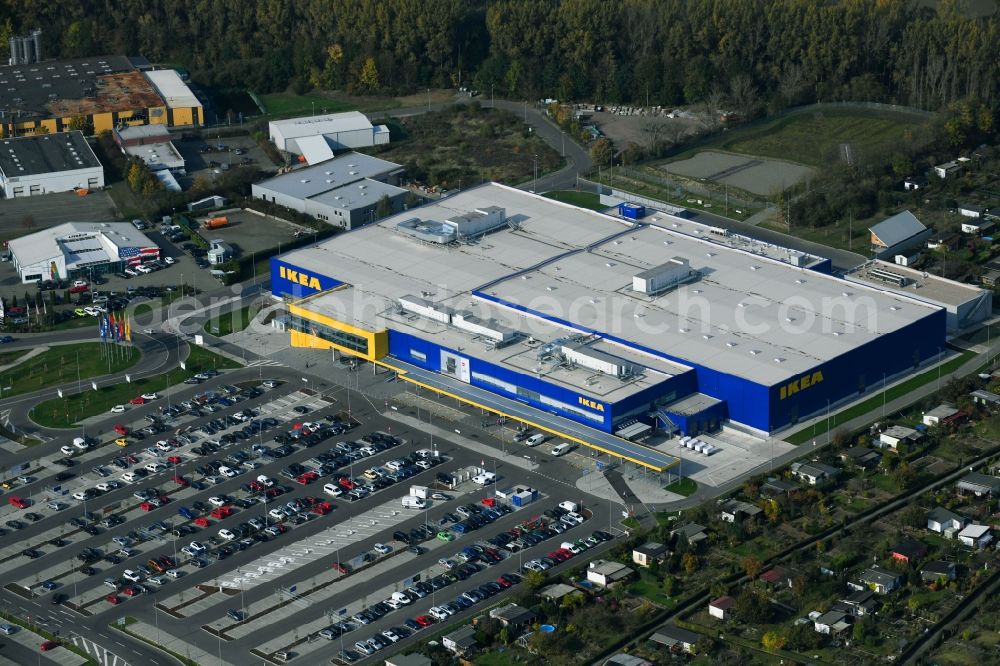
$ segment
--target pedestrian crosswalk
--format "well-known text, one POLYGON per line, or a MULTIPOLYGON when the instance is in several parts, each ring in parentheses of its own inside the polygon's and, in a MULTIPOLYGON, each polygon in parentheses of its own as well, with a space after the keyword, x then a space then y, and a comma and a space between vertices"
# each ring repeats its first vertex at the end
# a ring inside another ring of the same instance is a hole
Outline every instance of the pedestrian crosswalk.
POLYGON ((246 367, 281 367, 285 365, 281 362, 276 360, 270 359, 257 359, 248 362, 246 367))
POLYGON ((82 649, 102 666, 129 666, 125 660, 89 639, 79 636, 73 636, 71 640, 74 645, 82 649))

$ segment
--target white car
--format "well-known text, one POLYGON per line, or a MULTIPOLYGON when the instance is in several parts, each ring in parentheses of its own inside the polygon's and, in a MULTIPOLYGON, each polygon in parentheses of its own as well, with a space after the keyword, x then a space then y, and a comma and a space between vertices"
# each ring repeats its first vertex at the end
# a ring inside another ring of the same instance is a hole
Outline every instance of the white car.
POLYGON ((575 512, 571 512, 561 517, 564 522, 568 519, 573 522, 574 525, 579 525, 583 523, 586 519, 580 514, 575 512))
POLYGON ((384 544, 380 543, 376 543, 373 549, 377 552, 383 555, 390 553, 392 549, 384 544))
POLYGON ((168 441, 164 440, 159 440, 156 444, 156 448, 163 452, 167 452, 171 451, 173 447, 171 445, 168 441))
POLYGON ((153 273, 152 269, 147 266, 143 265, 137 265, 134 269, 140 273, 145 274, 153 273))
POLYGON ((141 397, 146 400, 155 400, 159 397, 157 393, 145 393, 141 395, 141 397))
POLYGON ((122 474, 120 478, 127 483, 131 483, 135 481, 138 477, 135 473, 130 471, 131 472, 126 472, 122 474))
POLYGON ((64 445, 59 449, 63 455, 70 456, 74 455, 76 452, 74 448, 68 445, 64 445))
POLYGON ((276 508, 269 511, 269 515, 276 520, 281 520, 285 518, 285 512, 280 508, 276 508))
POLYGON ((172 265, 176 262, 175 261, 172 257, 163 257, 162 259, 166 265, 172 265))
POLYGON ((84 491, 79 491, 72 495, 73 499, 79 501, 84 501, 88 498, 84 491))
POLYGON ((383 603, 384 603, 394 610, 398 610, 400 608, 404 605, 402 601, 391 597, 384 600, 383 603))
POLYGON ((228 478, 233 478, 239 475, 237 471, 227 466, 221 466, 218 471, 223 475, 228 478))
POLYGON ((181 576, 181 572, 175 569, 170 569, 165 572, 166 575, 171 577, 172 578, 178 578, 181 576))
POLYGON ((96 307, 92 306, 88 306, 83 308, 84 311, 87 315, 96 317, 102 312, 96 307))
POLYGON ((130 277, 134 277, 140 274, 135 270, 133 268, 129 267, 130 268, 125 268, 123 272, 124 274, 130 277))
POLYGON ((218 496, 213 496, 208 499, 210 504, 217 507, 221 507, 226 505, 227 503, 224 499, 218 496))
POLYGON ((389 640, 394 643, 400 640, 400 636, 394 632, 390 629, 382 631, 382 635, 389 640))
POLYGON ((343 490, 335 484, 329 483, 324 485, 323 489, 325 493, 334 497, 338 497, 343 494, 343 490))
MULTIPOLYGON (((181 552, 189 557, 195 557, 197 553, 192 549, 188 546, 183 546, 180 550, 181 552)), ((169 574, 169 570, 167 573, 169 574)), ((178 576, 173 576, 176 577, 178 576)))
POLYGON ((457 566, 456 562, 450 559, 444 558, 438 559, 438 564, 445 568, 446 570, 450 570, 457 566))
POLYGON ((123 573, 123 578, 132 582, 139 582, 142 578, 140 574, 135 571, 130 569, 126 569, 123 573))
POLYGON ((72 286, 75 287, 85 287, 89 284, 86 281, 77 279, 79 280, 75 280, 72 286))
POLYGON ((404 463, 400 460, 392 460, 385 463, 386 467, 393 471, 397 471, 403 467, 404 463))
POLYGON ((196 553, 201 553, 207 551, 207 547, 197 541, 193 541, 188 545, 192 551, 196 553))
POLYGON ((146 470, 151 473, 158 473, 165 470, 166 466, 161 463, 155 462, 151 462, 144 466, 146 470))
POLYGON ((123 413, 126 411, 126 407, 121 404, 116 405, 110 409, 110 413, 117 414, 123 413))
POLYGON ((236 540, 236 534, 231 531, 227 529, 221 529, 218 533, 220 537, 228 541, 236 540))
POLYGON ((112 480, 112 481, 103 482, 99 483, 95 486, 99 491, 104 492, 108 492, 121 486, 117 481, 112 480))

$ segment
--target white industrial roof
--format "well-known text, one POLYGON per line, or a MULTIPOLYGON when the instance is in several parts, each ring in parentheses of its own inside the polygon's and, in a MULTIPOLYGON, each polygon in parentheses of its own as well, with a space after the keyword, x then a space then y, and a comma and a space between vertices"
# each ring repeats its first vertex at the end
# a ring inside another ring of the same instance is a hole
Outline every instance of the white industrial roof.
POLYGON ((877 288, 900 293, 913 291, 913 297, 949 306, 960 306, 981 297, 985 293, 984 289, 920 271, 897 264, 877 260, 860 266, 846 276, 849 280, 861 282, 877 288), (899 288, 875 277, 886 272, 906 280, 905 286, 899 288), (873 273, 873 268, 878 271, 873 273))
POLYGON ((283 174, 254 185, 255 188, 274 192, 287 196, 303 199, 307 199, 348 184, 367 178, 375 178, 403 167, 398 164, 360 153, 350 152, 333 159, 283 174))
POLYGON ((197 98, 175 70, 171 69, 145 71, 145 75, 157 90, 166 103, 168 108, 185 108, 200 107, 201 105, 197 98))
POLYGON ((127 223, 70 222, 42 230, 26 236, 9 241, 9 248, 20 266, 25 266, 65 256, 68 267, 102 260, 119 261, 119 248, 152 248, 157 246, 148 237, 127 223))
POLYGON ((185 161, 171 141, 165 142, 124 147, 126 154, 141 159, 151 170, 172 169, 184 169, 185 161))
POLYGON ((341 113, 311 116, 272 121, 269 124, 269 130, 272 135, 277 132, 286 140, 307 136, 372 129, 372 124, 365 115, 357 111, 350 111, 341 113))
POLYGON ((312 136, 307 136, 297 139, 298 150, 305 160, 307 164, 312 165, 329 160, 334 158, 334 152, 332 147, 327 139, 324 135, 316 135, 312 136))
POLYGON ((501 305, 486 305, 492 297, 558 318, 584 330, 593 330, 674 358, 742 376, 765 385, 775 385, 934 312, 936 307, 734 249, 693 233, 694 222, 681 220, 692 233, 682 233, 671 228, 671 216, 659 213, 657 226, 642 226, 496 184, 487 184, 281 257, 287 263, 352 284, 366 297, 349 302, 351 289, 331 295, 348 320, 367 326, 396 299, 411 294, 457 309, 476 309, 476 314, 514 321, 515 327, 542 339, 556 334, 555 326, 501 305), (414 217, 438 222, 489 205, 504 207, 510 226, 468 243, 445 245, 422 243, 396 232, 397 223, 414 217), (684 286, 654 297, 632 292, 632 276, 676 256, 684 256, 701 275, 684 286), (847 316, 857 307, 858 317, 847 316))

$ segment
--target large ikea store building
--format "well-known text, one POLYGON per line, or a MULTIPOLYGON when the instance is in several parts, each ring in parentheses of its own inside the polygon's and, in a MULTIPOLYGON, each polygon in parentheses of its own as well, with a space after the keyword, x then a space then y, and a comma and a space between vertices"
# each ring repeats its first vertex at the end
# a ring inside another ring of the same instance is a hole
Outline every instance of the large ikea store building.
POLYGON ((940 355, 945 339, 945 310, 902 295, 832 277, 827 262, 787 249, 764 244, 686 219, 682 211, 666 212, 623 206, 618 216, 594 212, 496 184, 486 184, 271 260, 272 291, 288 303, 292 346, 329 349, 392 367, 404 379, 655 469, 669 467, 668 457, 627 441, 633 435, 654 427, 692 435, 725 425, 765 436, 851 399, 940 355))

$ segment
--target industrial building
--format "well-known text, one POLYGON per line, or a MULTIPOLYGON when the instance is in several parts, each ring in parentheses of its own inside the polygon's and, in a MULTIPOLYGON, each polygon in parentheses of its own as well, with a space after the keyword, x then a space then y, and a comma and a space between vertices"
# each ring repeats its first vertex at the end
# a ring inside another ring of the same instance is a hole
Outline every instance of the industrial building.
POLYGON ((279 150, 302 156, 309 165, 331 158, 336 150, 351 149, 385 144, 389 143, 390 135, 388 127, 384 125, 374 126, 363 113, 355 111, 341 113, 294 118, 269 122, 269 138, 279 150))
POLYGON ((104 169, 80 130, 61 134, 0 139, 0 189, 5 198, 25 197, 77 189, 96 189, 104 187, 104 169))
POLYGON ((394 213, 403 210, 408 190, 397 187, 404 168, 400 165, 367 155, 351 152, 332 159, 280 175, 252 186, 252 196, 314 217, 335 226, 350 230, 375 221, 379 199, 387 197, 394 213))
POLYGON ((19 63, 0 67, 0 137, 22 136, 43 132, 52 134, 91 125, 95 134, 130 125, 159 124, 179 127, 204 125, 203 106, 173 70, 141 71, 136 67, 140 59, 132 59, 121 56, 94 56, 67 60, 19 63))
POLYGON ((117 272, 129 266, 160 257, 160 248, 129 223, 69 222, 9 241, 8 246, 13 264, 23 283, 69 278, 91 278, 96 274, 117 272))
POLYGON ((272 293, 288 301, 291 344, 356 356, 391 367, 405 380, 539 427, 595 449, 659 470, 671 466, 666 454, 626 440, 623 431, 637 423, 692 435, 724 424, 758 435, 774 432, 882 385, 884 375, 899 376, 938 356, 945 339, 945 310, 914 298, 846 281, 789 261, 789 250, 727 234, 677 215, 644 209, 629 219, 586 210, 497 184, 486 184, 271 260, 272 293))
POLYGON ((863 284, 913 298, 945 310, 948 332, 954 332, 981 323, 992 314, 992 291, 919 271, 898 264, 875 260, 859 266, 845 276, 847 280, 863 284))
POLYGON ((128 157, 138 158, 152 171, 167 170, 176 175, 186 175, 185 160, 173 144, 168 129, 162 125, 140 125, 118 128, 113 131, 112 135, 116 143, 128 157))

